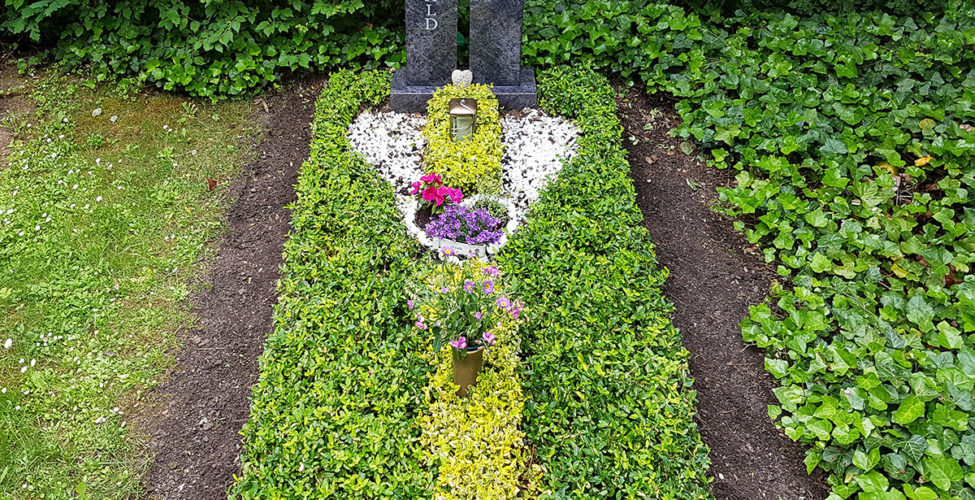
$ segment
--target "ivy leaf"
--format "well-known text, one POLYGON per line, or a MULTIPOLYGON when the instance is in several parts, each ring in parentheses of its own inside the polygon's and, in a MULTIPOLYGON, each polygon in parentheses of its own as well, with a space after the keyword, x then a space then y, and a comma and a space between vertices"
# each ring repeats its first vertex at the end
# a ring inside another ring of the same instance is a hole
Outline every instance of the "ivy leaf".
POLYGON ((918 326, 924 332, 928 332, 934 328, 933 321, 934 310, 920 293, 916 293, 907 303, 907 318, 918 326))
POLYGON ((953 459, 945 457, 927 457, 923 460, 924 470, 924 477, 929 480, 939 488, 946 491, 950 488, 953 481, 960 481, 964 476, 963 470, 957 461, 953 459))
POLYGON ((900 442, 900 451, 910 459, 915 462, 917 462, 923 457, 928 445, 924 437, 917 435, 913 435, 909 438, 900 442))
POLYGON ((843 141, 833 138, 828 138, 819 149, 820 153, 826 155, 845 155, 849 153, 849 150, 843 141))
POLYGON ((832 269, 832 262, 825 256, 821 253, 817 253, 813 255, 813 257, 810 266, 814 272, 821 273, 832 269))
POLYGON ((918 418, 924 415, 925 407, 924 403, 912 394, 905 398, 892 416, 892 420, 897 423, 902 425, 906 425, 912 422, 918 418))

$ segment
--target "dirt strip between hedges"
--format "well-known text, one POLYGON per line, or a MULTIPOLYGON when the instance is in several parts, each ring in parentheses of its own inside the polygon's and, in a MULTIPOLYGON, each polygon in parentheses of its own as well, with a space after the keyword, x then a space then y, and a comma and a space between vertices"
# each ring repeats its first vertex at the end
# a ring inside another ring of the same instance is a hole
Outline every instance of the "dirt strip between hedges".
POLYGON ((680 329, 685 347, 692 353, 690 367, 698 397, 698 422, 704 441, 710 448, 714 495, 719 499, 761 499, 818 500, 828 496, 820 474, 806 475, 803 449, 779 432, 767 415, 766 405, 776 403, 772 391, 774 380, 764 369, 764 355, 759 349, 744 344, 738 324, 747 314, 748 306, 762 302, 775 275, 751 245, 733 230, 732 221, 711 211, 710 206, 718 196, 714 188, 734 183, 733 173, 710 168, 681 150, 681 139, 668 136, 668 131, 681 122, 669 98, 631 90, 619 103, 638 202, 661 264, 672 272, 663 291, 676 306, 673 322, 680 329))
POLYGON ((258 378, 258 356, 262 353, 264 340, 273 330, 272 309, 276 301, 276 286, 284 242, 289 228, 290 214, 284 207, 295 198, 294 187, 299 167, 309 154, 310 124, 321 82, 306 80, 260 98, 253 118, 260 121, 262 140, 256 147, 256 156, 230 188, 230 196, 237 198, 226 214, 226 232, 218 243, 219 253, 209 270, 209 289, 192 297, 192 306, 199 319, 199 327, 187 333, 174 370, 154 395, 153 415, 142 414, 145 420, 136 428, 149 435, 153 459, 144 480, 146 496, 153 499, 224 499, 235 474, 240 475, 241 427, 248 420, 251 388, 258 378))

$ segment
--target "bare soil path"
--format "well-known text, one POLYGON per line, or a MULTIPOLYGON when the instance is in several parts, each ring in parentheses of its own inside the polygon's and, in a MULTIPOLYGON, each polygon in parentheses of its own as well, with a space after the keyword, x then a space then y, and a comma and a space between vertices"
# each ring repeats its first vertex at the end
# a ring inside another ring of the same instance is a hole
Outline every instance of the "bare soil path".
POLYGON ((231 196, 237 197, 226 216, 226 233, 218 244, 219 253, 209 270, 210 287, 191 299, 200 326, 186 334, 184 348, 178 353, 176 367, 154 395, 153 413, 140 426, 149 438, 153 459, 143 482, 148 499, 223 499, 240 467, 241 427, 248 420, 251 388, 258 378, 258 357, 262 352, 265 338, 273 330, 272 309, 276 301, 276 286, 284 242, 289 228, 290 214, 284 207, 293 200, 298 168, 308 156, 314 103, 321 81, 305 80, 260 98, 253 118, 260 121, 263 132, 255 157, 231 188, 231 196))
POLYGON ((732 221, 713 212, 710 207, 718 196, 714 188, 734 183, 733 173, 710 168, 681 150, 681 139, 668 136, 668 131, 681 122, 669 99, 632 90, 619 103, 626 133, 631 173, 637 192, 637 198, 661 264, 671 270, 664 292, 677 305, 673 321, 681 331, 685 347, 692 353, 690 365, 698 398, 698 423, 704 440, 711 450, 713 492, 718 499, 756 500, 760 499, 819 500, 827 496, 820 474, 806 475, 803 449, 779 432, 767 415, 766 405, 774 404, 773 379, 764 369, 764 355, 759 349, 744 344, 739 327, 740 320, 747 315, 748 306, 763 301, 774 275, 751 245, 733 230, 732 221))

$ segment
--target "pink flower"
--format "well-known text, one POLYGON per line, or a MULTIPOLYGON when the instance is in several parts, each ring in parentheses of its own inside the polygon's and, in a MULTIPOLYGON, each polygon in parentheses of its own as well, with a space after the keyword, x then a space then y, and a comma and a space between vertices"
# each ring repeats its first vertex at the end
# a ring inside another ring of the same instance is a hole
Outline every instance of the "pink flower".
POLYGON ((413 188, 409 195, 414 195, 419 192, 420 189, 422 185, 421 182, 415 182, 411 184, 413 188))
POLYGON ((496 343, 496 336, 490 332, 486 332, 483 334, 483 338, 487 345, 492 346, 496 343))
POLYGON ((437 199, 437 187, 428 187, 423 191, 421 195, 424 201, 432 202, 437 199))
POLYGON ((495 277, 499 276, 500 272, 497 266, 492 265, 488 267, 483 270, 484 274, 488 276, 495 277))
POLYGON ((463 194, 461 190, 457 188, 448 188, 448 194, 451 199, 453 203, 460 203, 463 198, 463 194))
POLYGON ((414 308, 414 301, 411 299, 410 298, 407 302, 407 304, 410 310, 413 310, 414 308))
POLYGON ((426 325, 422 322, 422 319, 419 319, 415 324, 416 327, 422 330, 424 330, 426 329, 426 325))
POLYGON ((444 187, 440 187, 436 189, 435 198, 435 202, 436 206, 442 205, 445 199, 449 193, 449 188, 444 187))
POLYGON ((480 320, 482 319, 482 313, 480 312, 475 312, 474 315, 475 319, 480 320))
POLYGON ((444 287, 440 289, 441 293, 447 293, 449 292, 449 288, 448 287, 444 287))
POLYGON ((427 183, 440 183, 441 179, 440 175, 436 174, 431 174, 421 177, 420 181, 427 183))
POLYGON ((462 336, 455 340, 449 342, 449 344, 456 349, 460 350, 464 350, 467 346, 466 337, 462 336))

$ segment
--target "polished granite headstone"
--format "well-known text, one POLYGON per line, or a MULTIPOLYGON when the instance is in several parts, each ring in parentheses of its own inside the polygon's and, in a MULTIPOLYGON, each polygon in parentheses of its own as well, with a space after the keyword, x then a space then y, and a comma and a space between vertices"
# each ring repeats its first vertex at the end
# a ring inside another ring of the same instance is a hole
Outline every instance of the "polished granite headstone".
POLYGON ((487 83, 495 85, 493 89, 502 107, 506 109, 519 109, 536 106, 537 102, 537 94, 534 71, 529 68, 522 68, 520 64, 522 52, 522 31, 524 12, 524 0, 471 0, 470 39, 470 63, 475 83, 487 83))
MULTIPOLYGON (((470 59, 474 83, 491 84, 502 108, 511 110, 535 106, 538 102, 534 70, 520 67, 524 0, 471 0, 470 45, 470 59)), ((458 0, 407 0, 407 66, 395 74, 392 83, 391 109, 401 112, 425 112, 428 101, 437 88, 450 83, 451 71, 456 68, 457 8, 458 0)))
POLYGON ((426 103, 431 97, 436 88, 449 84, 452 71, 456 68, 457 54, 457 34, 458 0, 406 0, 406 26, 407 66, 395 73, 392 85, 391 104, 392 110, 407 112, 425 111, 426 103))

